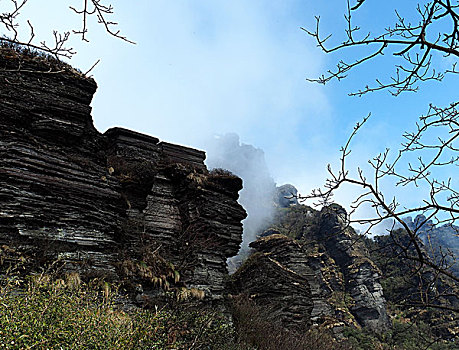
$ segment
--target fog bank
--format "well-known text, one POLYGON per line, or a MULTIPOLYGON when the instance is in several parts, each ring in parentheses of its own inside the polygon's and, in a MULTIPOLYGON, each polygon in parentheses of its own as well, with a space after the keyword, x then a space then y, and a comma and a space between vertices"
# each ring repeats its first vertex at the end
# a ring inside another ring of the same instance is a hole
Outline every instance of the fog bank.
POLYGON ((250 242, 254 241, 259 230, 271 217, 274 209, 273 200, 276 189, 275 183, 271 176, 266 163, 263 150, 247 144, 241 143, 238 135, 234 133, 216 136, 209 140, 208 146, 206 150, 207 156, 206 163, 209 169, 218 168, 222 168, 230 171, 241 178, 243 181, 243 188, 240 193, 239 203, 244 207, 248 214, 247 218, 243 222, 244 227, 243 240, 241 247, 241 251, 246 251, 250 242))

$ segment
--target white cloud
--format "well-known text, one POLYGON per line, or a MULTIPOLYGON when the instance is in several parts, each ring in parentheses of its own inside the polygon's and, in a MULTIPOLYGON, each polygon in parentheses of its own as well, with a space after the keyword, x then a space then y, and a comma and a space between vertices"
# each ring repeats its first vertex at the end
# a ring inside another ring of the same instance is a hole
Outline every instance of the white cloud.
MULTIPOLYGON (((205 141, 209 134, 235 132, 240 135, 241 141, 264 149, 271 170, 278 182, 286 182, 289 175, 304 171, 308 172, 307 181, 326 165, 330 149, 337 149, 331 138, 335 128, 328 100, 320 86, 307 83, 304 78, 318 75, 322 66, 321 54, 300 28, 304 23, 298 14, 302 13, 304 18, 313 16, 305 3, 296 1, 188 1, 144 0, 133 3, 113 1, 120 29, 138 43, 134 47, 109 37, 93 22, 88 37, 92 40, 87 46, 75 41, 79 53, 71 63, 86 69, 98 58, 102 60, 93 72, 99 87, 93 102, 93 115, 97 128, 102 131, 113 126, 123 126, 153 135, 170 142, 185 144, 206 149, 205 141)), ((79 26, 79 18, 72 14, 61 1, 51 0, 44 5, 31 2, 30 16, 36 19, 36 26, 49 32, 56 22, 62 30, 68 24, 79 26)), ((291 182, 300 177, 293 176, 291 182)))

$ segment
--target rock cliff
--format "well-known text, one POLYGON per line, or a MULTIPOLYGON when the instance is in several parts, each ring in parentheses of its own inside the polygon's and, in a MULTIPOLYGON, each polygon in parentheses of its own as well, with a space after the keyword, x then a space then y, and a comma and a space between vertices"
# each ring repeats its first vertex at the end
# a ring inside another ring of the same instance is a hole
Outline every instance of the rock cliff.
POLYGON ((346 226, 345 213, 340 206, 331 206, 319 211, 297 204, 294 187, 290 185, 279 188, 277 194, 279 205, 274 207, 271 192, 267 203, 276 214, 259 239, 249 245, 256 251, 226 284, 228 258, 237 255, 242 239, 242 221, 247 215, 237 201, 243 182, 231 173, 220 169, 209 172, 204 163, 205 152, 164 142, 154 137, 121 128, 112 128, 101 134, 93 126, 90 104, 97 85, 67 65, 42 57, 1 47, 0 52, 0 264, 22 261, 31 268, 53 263, 64 271, 77 272, 83 278, 95 277, 121 284, 137 304, 158 305, 173 297, 177 300, 204 300, 205 305, 222 308, 228 287, 232 294, 244 293, 269 310, 272 317, 287 327, 303 330, 313 325, 324 325, 335 329, 347 324, 366 327, 379 332, 389 327, 377 267, 371 262, 353 230, 346 226))
POLYGON ((242 227, 241 221, 247 214, 236 201, 243 181, 229 173, 208 171, 204 164, 204 152, 160 141, 156 138, 121 128, 113 128, 102 134, 95 129, 92 121, 90 104, 97 87, 95 82, 67 66, 51 59, 4 48, 0 50, 0 245, 3 251, 20 250, 30 261, 39 264, 58 260, 66 270, 78 271, 83 276, 101 276, 108 280, 124 281, 128 289, 140 303, 154 303, 170 290, 174 290, 178 298, 197 296, 219 306, 222 302, 227 258, 236 254, 241 243, 242 227))
POLYGON ((378 268, 369 258, 364 243, 359 241, 359 237, 350 227, 346 226, 346 211, 336 204, 318 211, 302 205, 297 205, 287 208, 279 208, 268 229, 264 231, 259 239, 249 245, 256 251, 243 266, 233 275, 231 280, 232 292, 236 294, 245 293, 259 304, 276 309, 281 309, 286 324, 294 328, 306 327, 310 324, 334 329, 337 333, 343 326, 364 327, 378 333, 387 330, 390 325, 382 288, 379 280, 381 276, 378 268), (266 278, 267 272, 277 268, 279 276, 266 278), (263 294, 254 291, 254 281, 263 286, 263 294), (292 290, 288 292, 279 289, 279 284, 291 286, 292 290), (304 281, 301 291, 295 285, 298 280, 304 281))

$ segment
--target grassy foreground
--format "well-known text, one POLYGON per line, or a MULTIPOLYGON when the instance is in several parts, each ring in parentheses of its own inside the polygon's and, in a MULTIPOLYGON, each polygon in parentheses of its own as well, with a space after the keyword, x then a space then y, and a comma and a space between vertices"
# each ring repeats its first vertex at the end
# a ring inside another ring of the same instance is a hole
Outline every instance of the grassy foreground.
POLYGON ((69 274, 62 278, 54 278, 45 274, 38 274, 22 279, 17 275, 0 275, 0 350, 8 349, 168 349, 265 350, 277 350, 285 347, 291 350, 308 349, 324 350, 333 349, 351 349, 337 343, 330 335, 316 331, 301 333, 289 332, 267 321, 254 305, 242 299, 233 303, 233 312, 234 324, 230 324, 227 317, 217 312, 187 309, 179 304, 172 308, 157 310, 145 310, 138 308, 131 308, 127 311, 122 310, 119 293, 102 280, 93 280, 89 284, 81 281, 78 274, 69 274))
POLYGON ((17 275, 0 275, 0 349, 76 349, 186 349, 247 350, 277 350, 281 349, 298 350, 308 349, 323 350, 381 350, 456 349, 455 343, 438 343, 425 336, 428 332, 417 325, 402 324, 394 321, 394 329, 378 336, 356 329, 344 329, 345 340, 337 341, 325 330, 313 329, 301 333, 288 331, 269 321, 264 312, 248 300, 240 299, 233 300, 233 324, 228 323, 228 318, 217 312, 187 309, 179 304, 172 308, 157 310, 145 310, 133 307, 124 312, 119 293, 108 284, 100 280, 94 280, 89 283, 82 282, 77 274, 69 274, 62 278, 53 278, 45 274, 38 274, 22 279, 17 275))
POLYGON ((0 349, 214 349, 238 349, 231 343, 231 328, 220 314, 192 311, 175 312, 162 310, 147 310, 135 309, 125 312, 116 307, 115 298, 116 293, 111 291, 108 284, 95 281, 89 285, 81 282, 77 275, 68 275, 66 279, 52 279, 45 275, 37 275, 25 281, 9 276, 4 279, 0 289, 0 349))

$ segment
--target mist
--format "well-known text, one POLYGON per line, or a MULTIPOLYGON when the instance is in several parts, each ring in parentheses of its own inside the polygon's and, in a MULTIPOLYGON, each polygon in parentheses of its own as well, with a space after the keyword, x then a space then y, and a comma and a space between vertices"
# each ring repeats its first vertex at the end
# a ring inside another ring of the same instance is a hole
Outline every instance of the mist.
POLYGON ((267 224, 273 214, 274 206, 274 197, 276 190, 276 185, 267 166, 263 150, 247 144, 241 143, 239 136, 233 132, 227 134, 215 136, 209 140, 207 150, 206 148, 207 158, 206 163, 209 169, 220 168, 228 170, 240 177, 243 181, 243 188, 240 193, 239 202, 247 212, 248 216, 243 222, 243 241, 241 245, 241 252, 247 252, 249 243, 255 240, 257 234, 262 227, 267 224))

